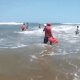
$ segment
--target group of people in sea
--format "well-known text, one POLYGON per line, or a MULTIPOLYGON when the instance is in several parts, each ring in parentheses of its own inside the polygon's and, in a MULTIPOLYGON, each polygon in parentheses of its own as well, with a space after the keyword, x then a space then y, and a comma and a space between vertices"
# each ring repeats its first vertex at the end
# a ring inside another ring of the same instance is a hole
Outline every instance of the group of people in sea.
MULTIPOLYGON (((28 30, 28 25, 30 24, 26 23, 28 24, 24 23, 21 25, 21 31, 25 31, 28 30)), ((41 24, 39 24, 38 28, 41 28, 41 24)))
MULTIPOLYGON (((49 41, 51 45, 54 41, 54 43, 58 43, 57 39, 53 38, 52 31, 52 27, 51 23, 47 23, 47 24, 42 25, 44 26, 43 31, 45 34, 43 43, 44 42, 46 45, 49 41)), ((21 24, 21 29, 22 31, 26 31, 28 28, 28 22, 26 25, 24 22, 22 26, 21 24)), ((41 28, 41 25, 39 23, 39 28, 41 28)))
MULTIPOLYGON (((44 41, 43 41, 46 45, 49 41, 50 44, 54 43, 58 43, 58 40, 57 39, 53 37, 52 32, 52 24, 51 23, 48 23, 43 25, 44 26, 43 31, 45 33, 44 37, 44 41)), ((26 25, 24 22, 22 26, 21 24, 21 29, 22 31, 26 31, 28 28, 28 22, 26 25)), ((77 28, 75 32, 76 35, 79 34, 79 26, 77 26, 77 28)), ((41 25, 39 23, 39 28, 41 28, 41 25)))

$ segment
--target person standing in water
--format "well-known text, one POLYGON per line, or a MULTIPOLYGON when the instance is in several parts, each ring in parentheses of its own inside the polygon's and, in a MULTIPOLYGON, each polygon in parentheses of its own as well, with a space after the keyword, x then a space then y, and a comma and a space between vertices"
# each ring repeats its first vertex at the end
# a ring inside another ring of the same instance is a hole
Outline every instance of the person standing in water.
MULTIPOLYGON (((52 37, 52 33, 51 24, 49 23, 45 24, 44 25, 44 29, 43 30, 45 33, 44 39, 44 43, 47 44, 48 42, 48 38, 52 37)), ((51 41, 50 44, 52 44, 51 41)))
POLYGON ((41 28, 41 24, 39 24, 39 28, 41 28))
POLYGON ((21 30, 24 31, 26 31, 28 28, 24 22, 22 26, 21 25, 21 30))
POLYGON ((29 24, 29 23, 27 23, 26 27, 28 30, 29 24))
POLYGON ((79 27, 78 25, 75 33, 77 34, 75 35, 79 34, 79 27))

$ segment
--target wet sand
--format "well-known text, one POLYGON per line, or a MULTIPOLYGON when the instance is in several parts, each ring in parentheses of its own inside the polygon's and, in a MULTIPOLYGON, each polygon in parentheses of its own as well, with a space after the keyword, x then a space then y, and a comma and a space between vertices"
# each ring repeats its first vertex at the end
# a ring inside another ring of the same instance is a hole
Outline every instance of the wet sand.
POLYGON ((80 79, 80 58, 80 54, 75 54, 59 55, 55 55, 55 53, 52 54, 54 55, 47 55, 52 52, 53 52, 54 49, 49 46, 48 48, 48 46, 45 48, 31 46, 31 48, 27 47, 15 49, 0 49, 0 80, 75 80, 80 79))

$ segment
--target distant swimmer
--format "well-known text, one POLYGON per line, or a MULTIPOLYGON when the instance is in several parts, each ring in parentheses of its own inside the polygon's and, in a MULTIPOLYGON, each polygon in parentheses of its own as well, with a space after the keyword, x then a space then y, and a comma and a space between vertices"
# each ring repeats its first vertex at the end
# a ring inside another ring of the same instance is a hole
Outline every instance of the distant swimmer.
POLYGON ((29 24, 29 23, 27 23, 26 27, 28 30, 29 24))
POLYGON ((77 26, 77 28, 75 32, 76 35, 79 34, 79 26, 77 26))
POLYGON ((21 25, 21 30, 24 31, 28 30, 27 29, 27 27, 25 23, 23 23, 22 27, 21 25))
POLYGON ((41 24, 39 24, 39 28, 41 28, 41 24))

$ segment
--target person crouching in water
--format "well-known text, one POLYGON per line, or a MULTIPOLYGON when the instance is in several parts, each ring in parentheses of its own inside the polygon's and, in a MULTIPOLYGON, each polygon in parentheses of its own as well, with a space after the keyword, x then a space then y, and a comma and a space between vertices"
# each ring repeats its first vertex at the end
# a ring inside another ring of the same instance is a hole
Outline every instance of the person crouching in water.
MULTIPOLYGON (((45 24, 44 25, 44 29, 43 30, 45 33, 44 39, 44 43, 47 44, 48 42, 48 38, 52 37, 52 35, 51 24, 49 23, 45 24)), ((52 44, 51 41, 50 44, 52 44)))
POLYGON ((25 23, 21 26, 21 30, 24 31, 28 30, 27 29, 27 27, 25 23))

